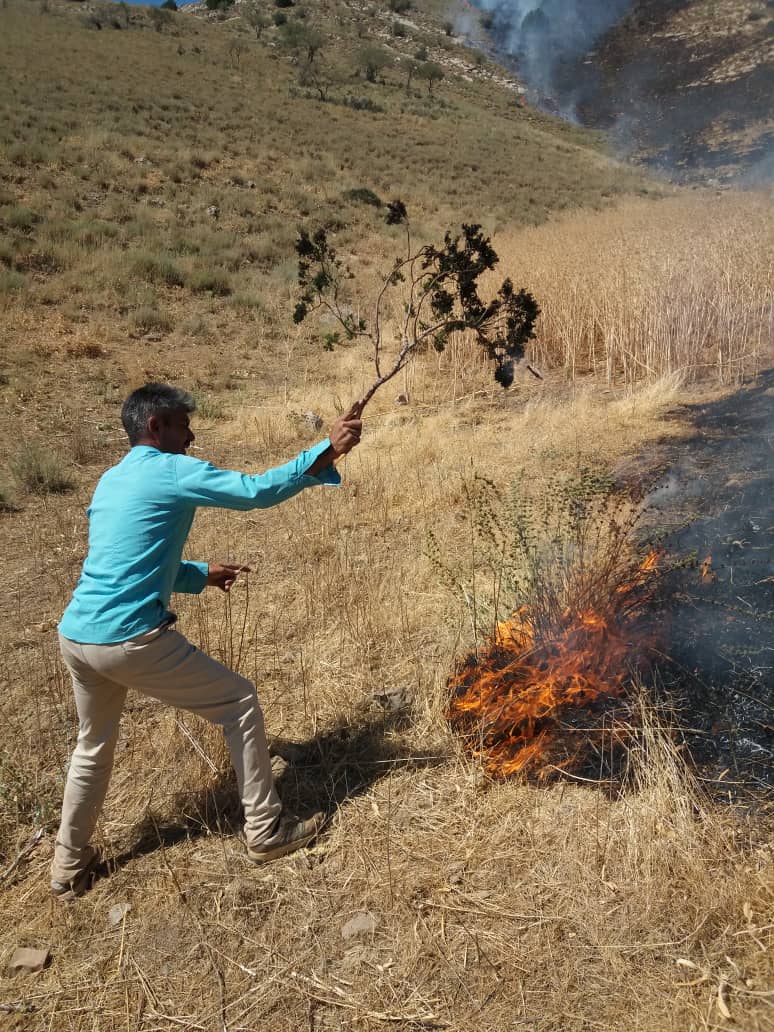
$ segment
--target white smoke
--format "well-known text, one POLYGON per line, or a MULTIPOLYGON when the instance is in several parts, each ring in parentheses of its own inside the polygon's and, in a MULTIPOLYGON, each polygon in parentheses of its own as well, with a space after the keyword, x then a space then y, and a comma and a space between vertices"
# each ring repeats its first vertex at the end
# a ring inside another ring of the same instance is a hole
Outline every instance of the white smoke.
POLYGON ((562 62, 577 58, 589 50, 603 33, 618 21, 632 4, 632 0, 473 0, 478 8, 493 15, 490 31, 502 51, 513 56, 518 61, 520 74, 529 87, 543 97, 553 96, 555 88, 554 77, 562 62))

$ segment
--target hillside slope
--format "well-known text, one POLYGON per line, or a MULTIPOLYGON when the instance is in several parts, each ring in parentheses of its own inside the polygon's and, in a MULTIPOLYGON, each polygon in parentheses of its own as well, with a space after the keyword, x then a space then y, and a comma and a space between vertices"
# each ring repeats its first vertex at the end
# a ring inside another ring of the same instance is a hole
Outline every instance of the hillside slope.
POLYGON ((612 130, 633 158, 682 177, 699 175, 726 178, 740 175, 770 179, 774 154, 774 19, 771 5, 752 0, 638 0, 629 13, 581 61, 567 66, 559 79, 559 91, 574 94, 579 118, 584 124, 612 130))

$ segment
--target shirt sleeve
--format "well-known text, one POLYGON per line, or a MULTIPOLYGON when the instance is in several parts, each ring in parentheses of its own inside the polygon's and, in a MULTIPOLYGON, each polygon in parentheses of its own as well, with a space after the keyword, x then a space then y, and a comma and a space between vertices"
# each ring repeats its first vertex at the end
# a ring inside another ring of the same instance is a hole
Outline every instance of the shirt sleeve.
POLYGON ((253 475, 220 469, 207 462, 183 455, 176 456, 175 469, 178 498, 187 504, 245 511, 258 508, 267 508, 294 496, 306 487, 320 485, 338 486, 342 479, 333 465, 327 466, 316 476, 310 476, 305 472, 330 445, 330 441, 326 439, 310 449, 302 452, 290 462, 261 474, 253 475))
POLYGON ((181 561, 172 590, 179 593, 198 594, 206 587, 209 571, 208 564, 203 562, 181 561))

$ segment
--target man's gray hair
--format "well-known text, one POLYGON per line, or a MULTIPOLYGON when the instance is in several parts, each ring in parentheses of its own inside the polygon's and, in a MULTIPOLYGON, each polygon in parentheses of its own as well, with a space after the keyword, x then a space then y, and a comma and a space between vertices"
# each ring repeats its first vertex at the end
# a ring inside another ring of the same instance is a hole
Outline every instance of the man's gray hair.
POLYGON ((195 400, 187 391, 160 383, 149 383, 136 390, 127 398, 122 407, 121 418, 131 446, 136 445, 141 437, 146 434, 148 420, 153 416, 162 416, 176 412, 193 413, 196 408, 195 400))

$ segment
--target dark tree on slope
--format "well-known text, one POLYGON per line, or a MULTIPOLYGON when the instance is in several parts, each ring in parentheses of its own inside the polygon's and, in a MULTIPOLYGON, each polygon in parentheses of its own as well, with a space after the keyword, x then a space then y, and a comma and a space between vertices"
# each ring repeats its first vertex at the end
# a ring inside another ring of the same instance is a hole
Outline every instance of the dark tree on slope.
POLYGON ((378 75, 392 64, 392 56, 383 48, 374 44, 368 44, 359 51, 356 57, 358 68, 362 70, 368 82, 376 83, 378 75))
POLYGON ((443 351, 451 332, 471 331, 494 364, 494 378, 505 388, 513 382, 515 363, 523 359, 527 343, 534 337, 534 328, 540 309, 532 294, 523 289, 516 291, 510 279, 505 279, 494 295, 487 300, 480 293, 480 277, 494 268, 499 258, 479 225, 464 223, 458 236, 447 230, 442 245, 413 246, 406 208, 399 199, 388 204, 387 224, 405 226, 405 256, 396 258, 372 304, 370 320, 355 314, 345 290, 353 275, 337 256, 324 229, 300 232, 295 247, 298 258, 298 280, 300 291, 293 318, 298 324, 320 308, 335 319, 341 329, 325 336, 325 348, 331 349, 345 337, 348 341, 363 338, 371 344, 376 378, 360 403, 361 410, 382 385, 394 377, 424 345, 443 351), (387 307, 397 292, 403 316, 390 322, 387 307))

